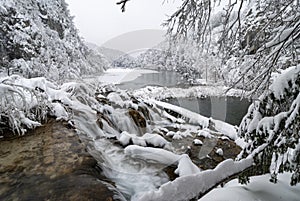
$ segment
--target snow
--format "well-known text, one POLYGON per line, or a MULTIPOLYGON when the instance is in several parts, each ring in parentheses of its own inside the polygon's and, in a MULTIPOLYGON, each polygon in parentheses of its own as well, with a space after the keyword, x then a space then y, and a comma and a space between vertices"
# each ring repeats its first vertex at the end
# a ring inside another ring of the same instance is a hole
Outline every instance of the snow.
POLYGON ((214 127, 214 129, 215 129, 226 136, 228 136, 230 139, 235 140, 237 139, 237 132, 238 128, 227 123, 219 120, 215 120, 211 118, 210 119, 210 120, 212 123, 214 127))
POLYGON ((68 120, 69 118, 69 116, 67 112, 63 106, 59 103, 51 103, 52 107, 52 115, 56 116, 57 117, 56 120, 68 120))
POLYGON ((212 96, 216 97, 223 96, 227 95, 225 96, 239 97, 245 93, 244 91, 236 89, 230 89, 225 95, 225 93, 228 89, 227 87, 221 86, 194 86, 187 88, 170 88, 154 86, 147 86, 147 87, 135 90, 133 93, 135 97, 136 96, 145 99, 149 99, 164 100, 170 98, 200 98, 212 96))
MULTIPOLYGON (((76 128, 78 132, 87 136, 91 139, 91 145, 97 152, 96 156, 105 176, 113 181, 120 190, 134 200, 189 200, 208 190, 218 182, 252 165, 254 155, 261 152, 273 141, 277 147, 287 141, 281 136, 274 140, 274 136, 284 118, 285 128, 290 128, 299 114, 300 102, 300 95, 295 96, 289 109, 273 116, 263 115, 259 112, 263 95, 248 109, 252 116, 251 120, 244 118, 242 126, 247 127, 247 132, 257 131, 257 135, 267 135, 266 142, 256 147, 246 159, 236 162, 232 160, 227 160, 219 164, 215 169, 201 172, 186 154, 179 155, 172 152, 174 147, 163 137, 163 133, 171 137, 176 143, 184 141, 188 137, 192 137, 194 145, 203 145, 202 140, 194 139, 195 135, 211 138, 215 135, 225 138, 223 135, 233 140, 242 147, 246 147, 245 141, 237 136, 237 128, 221 121, 205 117, 182 108, 158 101, 167 98, 222 96, 228 88, 223 86, 209 86, 210 82, 198 79, 198 83, 207 86, 195 86, 187 89, 158 87, 149 86, 133 92, 134 96, 146 100, 155 109, 161 109, 149 112, 154 124, 144 129, 138 128, 128 115, 128 108, 138 109, 139 105, 134 103, 126 93, 119 92, 111 92, 108 96, 98 95, 98 98, 106 98, 116 108, 99 104, 94 97, 94 87, 73 82, 57 85, 50 82, 44 77, 25 79, 19 76, 11 76, 0 80, 0 115, 8 119, 9 126, 20 134, 24 134, 27 128, 31 129, 41 125, 41 121, 49 114, 55 116, 57 120, 61 119, 72 123, 76 128), (177 165, 175 172, 180 177, 170 182, 162 169, 171 164, 177 165), (162 127, 156 130, 152 127, 171 125, 180 131, 174 132, 162 127), (117 143, 111 143, 108 137, 113 137, 126 147, 125 149, 117 143), (178 113, 180 117, 174 117, 165 111, 170 110, 178 113), (193 124, 193 129, 186 129, 188 123, 193 124), (99 117, 102 112, 106 115, 106 119, 99 117), (150 131, 155 131, 161 134, 154 134, 150 131), (102 128, 97 124, 102 121, 102 128), (147 147, 148 145, 161 148, 147 147)), ((7 46, 6 41, 12 41, 12 47, 25 47, 21 49, 11 48, 24 53, 39 56, 25 59, 15 59, 9 63, 13 68, 22 70, 29 77, 36 76, 41 74, 55 80, 67 76, 73 78, 85 73, 100 72, 107 65, 101 56, 100 63, 92 65, 86 60, 93 61, 86 53, 68 13, 61 16, 59 12, 67 10, 62 1, 32 1, 29 5, 25 2, 4 0, 0 6, 0 11, 4 20, 12 9, 18 13, 13 17, 18 19, 14 28, 8 26, 9 33, 3 47, 7 46), (46 29, 42 20, 51 19, 64 29, 60 41, 58 31, 46 29), (46 9, 46 15, 33 11, 46 9), (32 8, 28 14, 28 5, 32 8), (27 25, 23 27, 22 23, 27 25)), ((251 200, 255 199, 264 200, 299 200, 299 188, 287 186, 289 174, 279 175, 279 184, 266 183, 266 176, 252 177, 253 182, 246 186, 242 186, 233 181, 226 185, 224 189, 217 189, 200 200, 251 200)), ((277 100, 285 99, 286 89, 295 87, 295 81, 300 72, 300 65, 273 73, 273 83, 270 88, 277 100)), ((145 73, 154 73, 158 71, 125 69, 109 69, 94 82, 117 84, 133 80, 145 73)), ((285 26, 278 27, 277 32, 263 48, 270 47, 279 43, 288 38, 290 34, 296 30, 300 22, 298 22, 291 27, 285 26)), ((280 166, 276 165, 288 160, 289 152, 297 152, 289 149, 285 155, 273 155, 270 171, 278 174, 280 166)), ((241 64, 241 68, 229 69, 227 77, 234 81, 239 77, 235 76, 250 69, 241 64)), ((240 96, 245 91, 237 90, 230 90, 226 96, 240 96)), ((195 52, 192 47, 184 54, 190 57, 184 61, 198 57, 189 53, 195 52)), ((253 57, 249 57, 244 59, 249 67, 253 57)), ((215 152, 222 157, 224 151, 219 148, 215 152)), ((281 55, 279 60, 292 60, 287 55, 284 59, 281 55)), ((178 53, 186 46, 182 46, 176 50, 171 50, 178 53)), ((271 50, 271 54, 278 50, 278 46, 271 50)), ((218 61, 210 65, 210 72, 218 61)), ((212 21, 219 21, 217 14, 212 21)), ((232 63, 237 62, 238 58, 232 58, 232 63)), ((299 141, 296 147, 298 152, 300 148, 299 141)), ((5 26, 11 24, 4 21, 5 26)))
POLYGON ((177 168, 174 173, 178 174, 181 178, 183 176, 195 174, 200 172, 200 170, 191 160, 188 155, 184 154, 182 155, 178 155, 166 150, 157 148, 146 147, 142 147, 135 145, 130 145, 124 149, 125 154, 129 155, 132 157, 141 159, 154 161, 168 166, 172 164, 177 164, 177 168))
POLYGON ((178 166, 176 170, 175 169, 175 174, 178 174, 180 177, 190 175, 196 174, 200 172, 200 170, 197 166, 193 164, 191 160, 187 154, 182 154, 184 155, 181 155, 178 161, 178 166))
POLYGON ((242 136, 248 143, 244 148, 242 153, 247 154, 252 157, 260 153, 264 153, 270 150, 265 147, 272 147, 273 151, 273 155, 270 155, 267 160, 271 162, 269 169, 275 180, 280 169, 284 167, 284 171, 289 171, 294 172, 296 171, 294 167, 289 165, 291 163, 286 163, 288 158, 293 158, 298 155, 293 150, 299 142, 295 139, 295 135, 297 135, 298 130, 293 130, 298 127, 298 122, 297 117, 299 114, 300 97, 299 92, 299 81, 300 65, 297 65, 273 74, 272 78, 273 82, 270 86, 268 91, 263 94, 249 107, 248 112, 243 119, 239 129, 240 136, 242 136), (279 150, 284 146, 285 151, 279 150))
POLYGON ((293 84, 295 80, 300 72, 300 65, 296 65, 298 66, 294 66, 281 71, 280 73, 274 73, 272 79, 274 80, 270 88, 273 92, 276 98, 279 99, 285 94, 285 88, 290 88, 289 84, 287 83, 291 80, 293 84))
POLYGON ((160 107, 168 109, 178 113, 185 117, 189 118, 189 120, 188 122, 192 124, 196 124, 200 125, 205 128, 208 127, 209 122, 209 118, 202 116, 201 115, 190 111, 184 108, 179 107, 171 104, 159 101, 153 100, 149 100, 149 103, 155 104, 160 107))
MULTIPOLYGON (((289 112, 291 112, 288 118, 287 117, 285 128, 289 128, 293 121, 297 116, 298 114, 299 116, 300 102, 300 92, 297 97, 293 102, 289 112)), ((285 116, 288 114, 284 113, 283 116, 285 116)), ((278 121, 280 120, 277 120, 277 123, 279 123, 278 121)), ((279 119, 283 119, 281 118, 283 117, 279 118, 279 119)))
MULTIPOLYGON (((265 44, 265 48, 267 48, 273 47, 282 43, 289 38, 294 31, 295 33, 296 28, 300 25, 300 23, 298 20, 294 25, 293 27, 289 27, 288 25, 280 26, 279 29, 281 30, 278 30, 276 36, 273 37, 271 41, 270 41, 265 44)), ((294 16, 294 20, 295 19, 300 16, 299 15, 295 15, 297 16, 294 16)), ((257 51, 262 51, 264 48, 261 48, 257 51)))
POLYGON ((216 151, 216 154, 220 155, 218 156, 223 156, 223 150, 220 148, 219 147, 216 151))
POLYGON ((193 142, 195 145, 203 145, 203 142, 202 141, 198 139, 194 139, 193 142))
POLYGON ((41 123, 37 122, 38 121, 33 121, 26 117, 25 116, 23 112, 20 112, 20 119, 23 124, 27 126, 26 127, 30 128, 31 129, 36 127, 41 126, 41 123))
POLYGON ((250 183, 246 185, 239 184, 237 179, 233 180, 228 183, 222 188, 218 188, 214 189, 198 201, 241 201, 239 200, 248 201, 252 201, 256 200, 263 201, 268 201, 272 200, 277 201, 281 200, 284 201, 299 201, 300 190, 299 186, 290 186, 289 181, 290 183, 291 173, 278 174, 278 181, 276 184, 269 182, 270 175, 266 175, 250 177, 250 183))
POLYGON ((144 133, 143 138, 147 143, 148 144, 152 145, 156 147, 163 147, 167 145, 168 144, 170 143, 166 140, 166 139, 161 136, 157 134, 144 133))
MULTIPOLYGON (((1 0, 0 7, 1 18, 2 22, 0 26, 0 29, 4 31, 1 36, 1 42, 4 48, 2 51, 3 56, 8 56, 7 64, 10 68, 10 73, 14 73, 21 74, 26 77, 32 77, 43 76, 60 82, 64 79, 69 78, 78 78, 84 74, 88 74, 102 71, 105 67, 109 66, 104 58, 90 50, 83 44, 82 40, 79 36, 69 12, 67 5, 64 1, 27 1, 1 0), (13 19, 19 19, 14 22, 13 19), (9 57, 12 53, 15 55, 9 57)), ((2 70, 7 68, 3 67, 2 70)))
MULTIPOLYGON (((213 127, 214 130, 232 139, 232 140, 236 140, 238 138, 237 135, 237 131, 238 129, 234 126, 222 121, 213 119, 214 118, 208 118, 201 115, 197 113, 195 113, 184 108, 167 103, 155 100, 148 100, 147 102, 151 104, 151 105, 155 104, 155 105, 175 112, 181 115, 186 119, 188 123, 203 126, 201 127, 205 129, 209 127, 213 127)), ((205 130, 201 130, 203 131, 199 131, 198 136, 210 137, 209 136, 210 134, 205 130)), ((181 138, 178 136, 174 136, 177 134, 175 133, 170 133, 167 135, 171 135, 176 138, 181 138)), ((174 122, 179 120, 177 119, 176 119, 172 121, 174 122)))
POLYGON ((210 133, 208 129, 206 128, 202 130, 199 130, 197 136, 201 137, 200 136, 207 138, 209 138, 213 137, 210 133))
POLYGON ((178 178, 173 181, 168 182, 162 185, 158 190, 154 191, 149 191, 134 198, 133 201, 154 201, 158 200, 163 201, 170 201, 168 200, 177 201, 186 201, 196 197, 200 194, 205 192, 212 187, 217 183, 228 177, 245 169, 252 165, 253 161, 252 159, 245 159, 241 161, 235 162, 231 159, 229 159, 222 162, 213 170, 206 170, 196 174, 183 176, 178 178))
MULTIPOLYGON (((169 165, 173 164, 177 165, 175 173, 182 177, 199 174, 200 170, 191 160, 188 155, 184 154, 181 155, 170 152, 174 151, 167 140, 161 135, 151 133, 151 129, 157 125, 154 125, 140 132, 140 128, 135 128, 133 120, 127 115, 128 111, 128 107, 132 104, 131 98, 127 93, 119 91, 110 93, 106 96, 100 96, 118 104, 117 108, 107 105, 104 106, 98 103, 94 97, 94 89, 82 83, 72 82, 66 83, 60 86, 54 84, 43 78, 26 79, 17 76, 9 78, 5 78, 7 83, 11 83, 25 86, 25 90, 31 90, 42 95, 46 101, 44 104, 50 108, 52 114, 58 119, 73 121, 78 133, 88 136, 95 148, 98 152, 104 174, 113 181, 122 192, 130 196, 137 197, 146 191, 157 190, 158 187, 167 182, 166 175, 161 170, 169 165), (106 114, 110 121, 117 125, 121 132, 110 125, 108 120, 102 119, 103 130, 98 126, 99 116, 97 116, 97 111, 106 114), (124 148, 118 144, 113 144, 106 138, 115 137, 122 145, 128 147, 124 148), (148 145, 165 148, 165 149, 146 147, 148 145), (131 142, 134 144, 129 146, 131 142)), ((201 124, 207 126, 215 120, 203 117, 200 115, 163 102, 153 101, 149 107, 150 114, 157 113, 158 116, 154 119, 155 123, 166 123, 180 130, 176 132, 168 131, 166 128, 160 127, 160 131, 167 132, 167 135, 172 135, 174 139, 179 140, 188 137, 193 137, 192 132, 196 132, 199 128, 201 124), (165 108, 174 110, 182 115, 183 119, 173 117, 175 123, 166 120, 169 116, 164 113, 159 112, 165 108), (189 122, 196 122, 197 126, 186 124, 185 119, 189 122)), ((20 120, 30 128, 40 124, 27 116, 21 116, 20 120)), ((207 136, 211 135, 209 129, 205 129, 201 131, 207 136)), ((8 85, 6 90, 15 90, 19 88, 15 88, 8 85)), ((26 92, 20 88, 20 94, 24 94, 26 92)), ((215 123, 222 125, 219 121, 215 123)))
POLYGON ((172 139, 177 140, 181 140, 183 138, 179 132, 177 132, 173 135, 172 139))
MULTIPOLYGON (((22 94, 26 94, 22 89, 3 84, 7 82, 25 86, 27 90, 35 90, 46 98, 53 114, 59 119, 63 119, 68 120, 72 117, 79 132, 87 135, 92 139, 98 152, 103 154, 105 159, 103 163, 104 174, 109 178, 116 183, 117 187, 127 194, 131 196, 133 200, 188 200, 202 192, 204 192, 217 182, 251 165, 252 161, 251 157, 240 162, 226 161, 221 163, 218 167, 213 170, 205 171, 205 174, 196 166, 186 154, 179 155, 167 150, 158 148, 145 147, 149 145, 159 147, 170 148, 169 142, 160 135, 150 133, 149 131, 138 133, 136 128, 132 129, 133 132, 125 131, 118 135, 118 131, 114 130, 107 122, 103 121, 103 130, 97 124, 98 117, 96 111, 109 111, 109 116, 120 128, 123 127, 126 131, 126 126, 132 128, 132 120, 122 112, 127 110, 117 109, 110 106, 103 106, 99 107, 93 98, 93 91, 79 83, 67 83, 61 86, 55 85, 43 78, 26 79, 15 76, 8 79, 0 85, 4 90, 0 92, 6 92, 19 90, 18 93, 22 94), (175 172, 180 177, 171 182, 167 182, 166 176, 161 175, 159 172, 162 168, 172 164, 178 165, 175 172), (126 148, 108 143, 105 138, 99 139, 99 137, 108 137, 113 136, 117 138, 126 148), (74 116, 68 116, 68 110, 72 110, 74 116), (131 141, 134 145, 127 146, 131 141), (149 163, 156 164, 148 167, 149 163)), ((199 136, 212 137, 212 133, 223 134, 234 140, 238 140, 235 127, 217 120, 207 118, 177 106, 153 100, 148 100, 153 109, 168 109, 176 112, 182 115, 182 119, 173 117, 174 119, 169 124, 176 125, 176 128, 185 130, 181 132, 174 132, 161 127, 156 131, 164 131, 167 135, 179 140, 191 135, 191 130, 199 136), (197 125, 188 129, 190 125, 185 125, 184 119, 197 125), (200 126, 204 128, 199 131, 200 126)), ((107 97, 107 99, 120 105, 126 109, 132 102, 125 102, 131 97, 121 92, 111 92, 107 97)), ((20 113, 20 120, 29 128, 40 125, 39 123, 20 113)), ((193 143, 198 145, 202 144, 201 140, 194 139, 193 143)), ((219 149, 215 153, 222 155, 223 150, 219 149)), ((260 152, 264 147, 260 147, 256 152, 260 152)), ((161 116, 169 117, 164 113, 160 113, 161 116)), ((272 169, 278 170, 278 166, 272 169)))
POLYGON ((235 141, 236 144, 243 149, 244 148, 245 148, 248 143, 245 141, 246 140, 240 137, 238 137, 235 141))
POLYGON ((146 133, 142 136, 140 137, 134 134, 129 134, 128 132, 124 131, 120 134, 119 140, 120 142, 123 146, 129 145, 131 141, 134 145, 144 146, 145 148, 147 145, 151 145, 157 147, 163 147, 170 143, 161 136, 157 134, 154 134, 146 133))

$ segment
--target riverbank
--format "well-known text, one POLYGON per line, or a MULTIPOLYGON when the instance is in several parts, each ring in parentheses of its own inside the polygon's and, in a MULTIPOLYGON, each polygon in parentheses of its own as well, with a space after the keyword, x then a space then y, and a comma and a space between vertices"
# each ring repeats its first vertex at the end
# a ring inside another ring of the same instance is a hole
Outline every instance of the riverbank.
POLYGON ((87 142, 80 140, 74 129, 68 128, 68 124, 50 119, 49 122, 22 137, 15 138, 10 140, 6 139, 1 139, 0 154, 0 200, 34 200, 38 201, 43 200, 101 200, 105 201, 118 200, 119 194, 111 184, 105 182, 105 177, 101 173, 96 160, 86 151, 87 142))
POLYGON ((215 85, 217 86, 192 86, 188 88, 170 87, 170 88, 159 86, 148 86, 140 89, 134 90, 133 94, 135 95, 133 96, 139 97, 145 99, 150 99, 163 100, 173 98, 194 98, 217 97, 247 97, 246 92, 242 90, 236 89, 230 89, 227 87, 223 86, 219 86, 215 85))

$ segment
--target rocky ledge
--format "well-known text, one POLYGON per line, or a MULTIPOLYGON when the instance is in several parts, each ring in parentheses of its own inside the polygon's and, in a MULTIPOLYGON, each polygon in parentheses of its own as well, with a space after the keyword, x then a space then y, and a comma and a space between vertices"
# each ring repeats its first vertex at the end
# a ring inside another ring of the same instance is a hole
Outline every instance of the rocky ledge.
POLYGON ((86 148, 86 143, 81 141, 75 130, 68 128, 65 123, 51 120, 44 125, 29 133, 25 136, 12 139, 2 139, 0 142, 0 200, 12 200, 16 201, 23 200, 39 201, 44 200, 96 200, 105 201, 118 200, 122 197, 112 185, 106 182, 104 177, 101 174, 96 160, 87 153, 86 148))

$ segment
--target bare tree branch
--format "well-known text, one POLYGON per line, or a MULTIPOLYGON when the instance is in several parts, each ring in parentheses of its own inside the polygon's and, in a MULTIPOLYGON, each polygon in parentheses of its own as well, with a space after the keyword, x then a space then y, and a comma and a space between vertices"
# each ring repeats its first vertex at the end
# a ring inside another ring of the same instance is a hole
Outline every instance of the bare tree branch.
POLYGON ((131 0, 122 0, 120 1, 115 4, 120 5, 121 5, 121 11, 124 12, 125 12, 125 7, 127 2, 131 0))

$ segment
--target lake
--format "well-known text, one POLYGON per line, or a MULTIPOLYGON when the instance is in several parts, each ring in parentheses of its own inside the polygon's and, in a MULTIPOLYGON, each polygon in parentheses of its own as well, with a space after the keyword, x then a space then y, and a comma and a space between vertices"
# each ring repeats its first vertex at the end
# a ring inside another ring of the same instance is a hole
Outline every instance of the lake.
MULTIPOLYGON (((242 99, 239 97, 221 97, 209 96, 211 97, 199 98, 175 98, 164 100, 163 101, 188 109, 192 111, 200 114, 204 116, 224 121, 233 125, 239 125, 243 117, 246 113, 248 108, 251 103, 248 99, 242 99)), ((186 88, 190 86, 189 85, 186 79, 182 77, 182 75, 177 72, 173 71, 153 71, 145 70, 145 74, 142 70, 138 70, 140 74, 133 79, 123 82, 119 83, 117 86, 122 89, 133 90, 139 89, 148 86, 176 87, 182 87, 186 88)), ((128 74, 126 77, 130 77, 128 74)))

